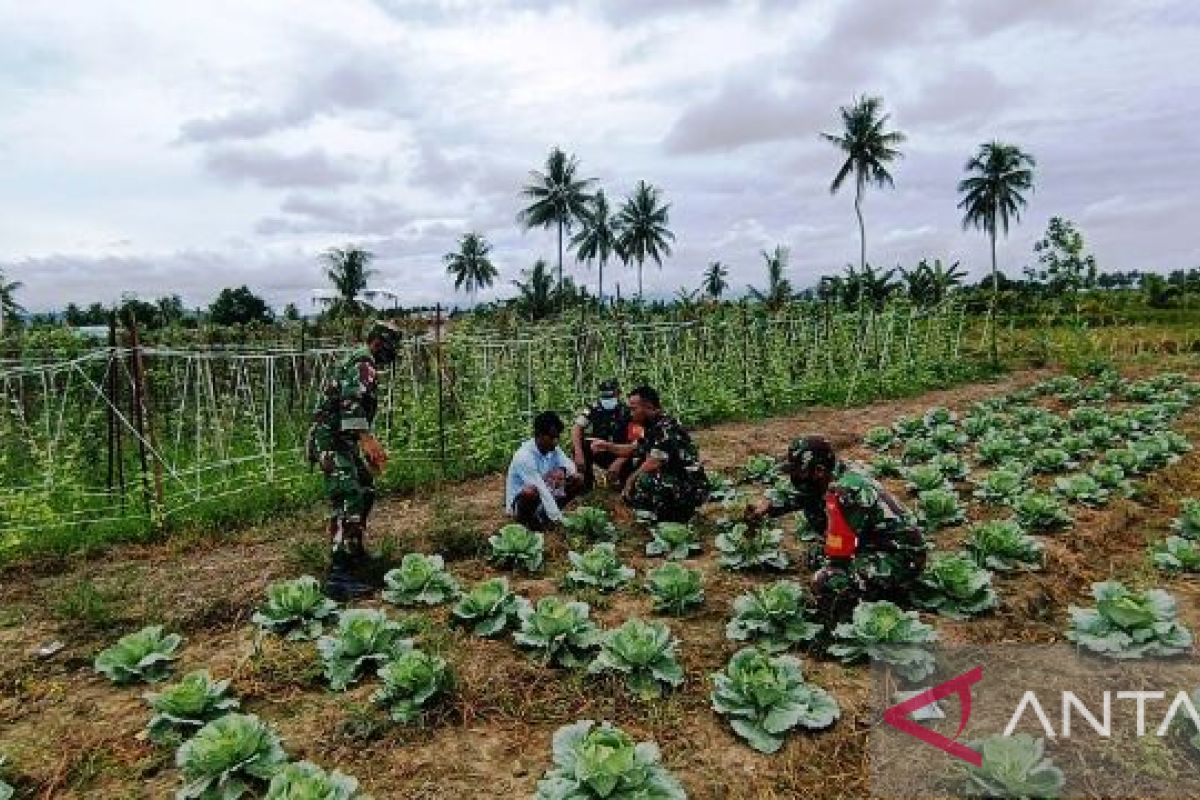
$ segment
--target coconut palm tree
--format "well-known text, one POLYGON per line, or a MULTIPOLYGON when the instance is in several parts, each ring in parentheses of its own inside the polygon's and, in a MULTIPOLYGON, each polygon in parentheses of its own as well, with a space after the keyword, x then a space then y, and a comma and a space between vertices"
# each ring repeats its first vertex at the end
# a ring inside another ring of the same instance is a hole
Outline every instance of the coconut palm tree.
POLYGON ((321 255, 327 265, 326 276, 333 286, 335 295, 329 302, 328 313, 333 317, 343 317, 360 318, 370 311, 370 306, 360 298, 366 293, 368 280, 376 273, 369 265, 374 258, 374 254, 364 249, 348 245, 344 248, 331 248, 321 255))
POLYGON ((518 213, 518 222, 528 229, 558 227, 558 275, 559 295, 563 295, 563 242, 564 230, 569 232, 573 225, 582 219, 587 207, 589 197, 586 190, 595 179, 577 177, 578 159, 573 155, 568 155, 555 146, 548 155, 544 172, 530 171, 531 182, 523 188, 522 195, 531 200, 531 204, 518 213))
POLYGON ((882 187, 895 185, 887 168, 888 164, 903 156, 895 147, 905 141, 905 135, 897 131, 885 130, 891 115, 881 113, 883 99, 867 95, 856 100, 853 105, 840 107, 843 129, 842 133, 837 135, 822 133, 823 138, 837 147, 846 157, 830 185, 831 193, 836 193, 850 175, 854 174, 855 192, 855 209, 860 230, 860 269, 866 269, 865 229, 862 212, 862 198, 864 190, 871 184, 882 187))
POLYGON ((458 250, 447 253, 443 258, 447 271, 455 280, 455 290, 465 290, 473 304, 479 290, 491 286, 497 276, 497 270, 488 257, 492 248, 483 236, 474 232, 467 232, 460 237, 458 250))
POLYGON ((525 281, 512 281, 513 286, 517 288, 519 294, 514 303, 520 313, 533 321, 548 317, 553 311, 555 303, 555 294, 553 278, 544 259, 538 259, 530 269, 521 271, 525 281))
POLYGON ((704 274, 701 290, 713 300, 719 300, 723 294, 729 287, 727 280, 728 276, 728 269, 719 260, 710 263, 704 274))
POLYGON ((668 229, 670 204, 660 204, 660 191, 643 180, 639 182, 633 193, 626 199, 618 215, 619 235, 619 250, 626 263, 632 258, 638 264, 638 300, 643 298, 643 264, 648 257, 661 267, 663 256, 671 256, 670 243, 676 239, 674 233, 668 229))
POLYGON ((25 309, 17 303, 14 298, 15 293, 23 287, 23 283, 16 281, 7 281, 4 273, 0 270, 0 336, 4 335, 6 319, 24 313, 25 309))
POLYGON ((1036 164, 1035 159, 1014 145, 993 141, 980 145, 978 152, 963 167, 969 175, 958 183, 958 191, 962 198, 957 206, 964 211, 962 224, 964 229, 972 227, 985 231, 990 238, 991 254, 992 296, 990 306, 990 347, 993 364, 998 361, 995 318, 999 294, 999 282, 996 253, 996 240, 998 230, 1007 235, 1011 219, 1017 221, 1028 202, 1022 193, 1033 189, 1033 169, 1036 164))
POLYGON ((597 261, 599 265, 598 295, 601 306, 604 301, 604 270, 608 260, 614 253, 620 258, 619 237, 620 233, 617 220, 612 214, 605 194, 601 188, 586 205, 581 220, 581 230, 571 239, 571 247, 575 249, 576 256, 586 262, 597 261))
POLYGON ((788 248, 777 246, 773 252, 761 251, 767 271, 768 282, 765 291, 761 291, 754 287, 748 287, 749 293, 758 301, 773 310, 778 309, 792 298, 793 290, 790 282, 784 275, 790 255, 788 248))

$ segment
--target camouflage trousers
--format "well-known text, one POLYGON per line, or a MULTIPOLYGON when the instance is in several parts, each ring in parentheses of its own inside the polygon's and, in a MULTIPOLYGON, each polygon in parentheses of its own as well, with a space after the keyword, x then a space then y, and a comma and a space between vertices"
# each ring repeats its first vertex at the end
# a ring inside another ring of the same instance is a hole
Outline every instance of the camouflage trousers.
POLYGON ((328 528, 331 546, 334 552, 347 552, 356 557, 364 552, 363 538, 367 519, 375 501, 374 479, 360 453, 356 450, 327 450, 320 454, 319 461, 324 477, 324 488, 330 507, 328 528))
POLYGON ((641 514, 652 516, 656 521, 685 523, 691 520, 697 510, 707 498, 708 490, 707 481, 701 472, 698 479, 684 480, 675 476, 656 474, 639 474, 630 490, 628 504, 641 514))
POLYGON ((915 547, 902 546, 887 550, 863 550, 850 559, 829 559, 824 554, 822 545, 809 552, 810 566, 816 570, 812 580, 812 588, 819 615, 831 622, 846 621, 860 601, 889 600, 903 606, 924 568, 926 552, 923 546, 915 547))

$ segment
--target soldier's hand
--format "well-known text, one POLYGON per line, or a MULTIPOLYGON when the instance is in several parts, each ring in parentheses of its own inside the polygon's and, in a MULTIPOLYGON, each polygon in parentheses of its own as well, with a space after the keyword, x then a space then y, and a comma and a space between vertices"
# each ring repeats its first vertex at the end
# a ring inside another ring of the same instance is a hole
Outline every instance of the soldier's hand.
POLYGON ((589 440, 589 445, 592 453, 595 455, 601 454, 608 451, 609 442, 599 439, 594 438, 589 440))
POLYGON ((387 465, 388 455, 382 444, 370 433, 362 435, 360 439, 360 446, 368 466, 374 474, 381 474, 387 465))
POLYGON ((764 500, 757 504, 748 506, 745 510, 744 515, 744 521, 748 523, 755 523, 760 521, 768 515, 770 506, 768 501, 764 500))

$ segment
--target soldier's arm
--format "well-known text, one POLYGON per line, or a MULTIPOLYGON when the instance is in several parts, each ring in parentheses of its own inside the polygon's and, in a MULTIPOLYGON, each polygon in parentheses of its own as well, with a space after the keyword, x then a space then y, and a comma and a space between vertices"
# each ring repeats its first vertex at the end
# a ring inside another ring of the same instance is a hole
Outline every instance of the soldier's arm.
POLYGON ((571 439, 573 456, 576 464, 582 465, 584 460, 585 446, 584 437, 586 433, 590 432, 591 427, 591 423, 590 419, 585 411, 581 411, 574 423, 571 430, 571 439))
POLYGON ((367 397, 376 390, 377 378, 374 366, 364 358, 357 363, 355 373, 346 377, 341 386, 340 409, 341 431, 354 431, 370 434, 371 424, 367 417, 364 402, 367 397))

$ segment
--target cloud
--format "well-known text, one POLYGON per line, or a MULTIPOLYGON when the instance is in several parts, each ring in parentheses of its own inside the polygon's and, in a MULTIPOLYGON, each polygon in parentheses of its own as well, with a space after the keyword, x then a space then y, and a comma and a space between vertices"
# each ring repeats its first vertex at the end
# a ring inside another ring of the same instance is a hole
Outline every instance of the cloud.
POLYGON ((313 187, 331 187, 358 182, 364 175, 363 165, 356 159, 332 157, 320 148, 314 148, 295 155, 284 154, 265 147, 225 147, 209 151, 204 158, 204 167, 217 177, 232 183, 251 182, 268 188, 313 187))

